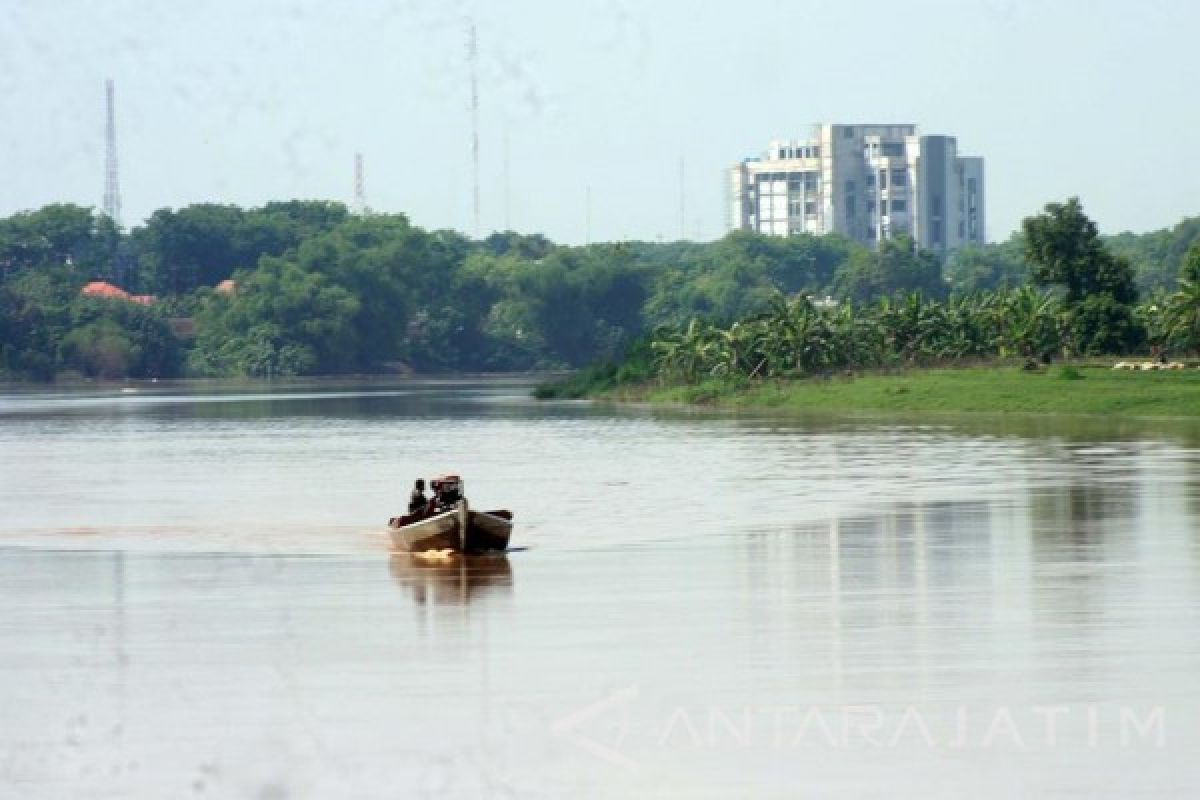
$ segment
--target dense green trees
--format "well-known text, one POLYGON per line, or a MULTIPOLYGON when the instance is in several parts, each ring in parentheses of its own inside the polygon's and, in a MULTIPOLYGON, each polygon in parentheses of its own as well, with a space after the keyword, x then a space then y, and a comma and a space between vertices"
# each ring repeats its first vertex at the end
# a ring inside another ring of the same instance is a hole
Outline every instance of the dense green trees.
POLYGON ((835 369, 937 364, 976 358, 1052 356, 1064 347, 1073 333, 1063 325, 1062 302, 1048 293, 1024 287, 989 294, 955 295, 941 301, 926 298, 919 292, 881 298, 869 304, 816 304, 804 293, 790 298, 778 292, 763 313, 723 326, 694 319, 681 329, 662 329, 649 338, 648 354, 638 358, 650 364, 652 375, 669 382, 696 382, 707 378, 742 379, 812 375, 835 369))
POLYGON ((1026 284, 1029 279, 1028 268, 1025 261, 1025 244, 1019 233, 1004 242, 983 247, 968 246, 950 255, 943 269, 946 282, 952 291, 971 292, 1013 288, 1026 284))
POLYGON ((151 308, 124 300, 84 297, 77 292, 83 281, 78 271, 67 264, 20 272, 0 284, 0 376, 46 380, 67 369, 88 377, 119 378, 131 375, 142 377, 170 377, 178 374, 182 361, 182 343, 170 332, 165 308, 151 308))
MULTIPOLYGON (((619 368, 641 380, 694 383, 710 379, 742 381, 770 377, 785 378, 827 373, 833 370, 945 364, 974 359, 1017 358, 1048 360, 1065 351, 1075 349, 1079 337, 1096 339, 1096 330, 1076 328, 1093 321, 1088 300, 1083 303, 1084 312, 1073 316, 1065 313, 1064 300, 1049 292, 1023 287, 989 293, 951 296, 944 300, 930 299, 915 291, 864 304, 817 305, 804 293, 789 298, 781 293, 774 296, 767 311, 725 326, 694 319, 682 328, 660 330, 650 337, 647 351, 628 360, 619 368)), ((610 384, 620 382, 615 369, 612 376, 598 371, 592 372, 610 384)))
POLYGON ((52 204, 35 211, 22 212, 0 220, 0 280, 5 280, 23 271, 47 266, 68 267, 80 276, 111 277, 120 235, 110 219, 93 213, 91 209, 69 204, 52 204))
POLYGON ((291 201, 284 203, 270 203, 261 208, 247 211, 232 205, 196 204, 175 211, 164 209, 157 211, 141 226, 135 228, 131 235, 133 248, 137 254, 137 270, 129 286, 138 292, 154 294, 180 294, 211 285, 229 277, 237 268, 253 268, 263 256, 280 256, 311 236, 331 230, 347 218, 346 208, 340 204, 315 201, 291 201))
POLYGON ((1178 291, 1171 295, 1167 303, 1163 321, 1168 342, 1188 350, 1200 350, 1200 238, 1191 245, 1183 261, 1178 291))
MULTIPOLYGON (((1138 294, 1130 261, 1109 251, 1075 197, 1024 221, 1022 238, 1010 240, 999 253, 975 251, 957 255, 951 273, 961 285, 1000 285, 995 291, 954 294, 943 300, 946 288, 938 263, 903 238, 883 243, 877 252, 853 251, 833 278, 843 303, 814 303, 807 294, 776 291, 762 311, 726 325, 695 317, 683 326, 655 331, 645 351, 621 367, 668 382, 693 383, 708 379, 745 381, 757 378, 814 375, 836 369, 948 363, 975 358, 1023 358, 1030 363, 1078 353, 1124 353, 1146 341, 1148 331, 1162 343, 1196 349, 1200 344, 1200 243, 1194 245, 1185 259, 1179 291, 1171 296, 1164 311, 1154 302, 1134 308, 1138 294), (1009 280, 1023 274, 1027 262, 1034 282, 1053 289, 1005 288, 1009 280), (1021 245, 1025 258, 1019 262, 1013 249, 1021 245)), ((612 372, 592 371, 608 387, 621 371, 612 372)))
POLYGON ((1120 303, 1133 303, 1137 298, 1132 268, 1126 259, 1113 255, 1100 238, 1095 223, 1084 214, 1078 198, 1072 197, 1065 204, 1047 203, 1044 213, 1024 219, 1023 226, 1026 259, 1033 267, 1032 276, 1035 282, 1044 285, 1062 285, 1066 290, 1065 301, 1068 306, 1074 306, 1090 295, 1103 294, 1120 303))
POLYGON ((856 249, 838 274, 835 286, 838 295, 860 303, 873 297, 890 295, 902 291, 919 291, 934 297, 944 296, 946 288, 940 262, 932 253, 918 249, 912 239, 907 236, 882 241, 877 250, 856 249))
POLYGON ((81 298, 71 304, 69 332, 64 335, 59 346, 59 354, 65 366, 89 377, 117 379, 132 375, 148 377, 169 377, 178 374, 182 356, 180 343, 170 330, 164 317, 155 310, 138 304, 116 300, 81 298))
POLYGON ((1122 233, 1105 241, 1113 252, 1128 259, 1133 265, 1139 290, 1145 295, 1158 291, 1171 291, 1182 278, 1182 266, 1186 255, 1194 244, 1200 241, 1200 217, 1191 217, 1183 220, 1171 228, 1142 234, 1122 233))
POLYGON ((1185 267, 1181 246, 1200 219, 1140 239, 1122 236, 1106 244, 1074 200, 1050 206, 1008 242, 960 251, 944 265, 905 238, 886 241, 874 252, 838 236, 771 237, 738 231, 713 242, 627 242, 567 248, 538 235, 503 232, 475 242, 453 232, 422 230, 400 214, 349 215, 340 203, 293 201, 249 209, 207 203, 158 212, 126 234, 88 208, 58 204, 0 219, 0 377, 48 379, 64 371, 99 377, 201 375, 295 375, 413 369, 421 372, 576 367, 598 358, 618 358, 635 342, 642 360, 628 370, 650 370, 654 359, 675 375, 764 375, 865 363, 880 364, 995 355, 1046 357, 1058 352, 1123 351, 1146 336, 1169 347, 1200 348, 1200 266, 1185 267), (1137 286, 1151 273, 1144 250, 1173 260, 1156 298, 1134 308, 1137 286), (150 305, 80 296, 80 287, 97 278, 155 298, 150 305), (1052 289, 1049 293, 1027 288, 1030 278, 1052 289), (214 288, 228 277, 236 290, 214 288))
POLYGON ((1072 343, 1083 353, 1103 353, 1126 352, 1140 345, 1145 339, 1146 331, 1137 319, 1132 308, 1138 297, 1132 266, 1126 258, 1113 254, 1101 240, 1094 222, 1084 214, 1078 198, 1070 198, 1065 204, 1049 203, 1042 214, 1025 219, 1023 224, 1026 258, 1033 268, 1032 277, 1037 284, 1062 286, 1065 290, 1064 303, 1072 343))

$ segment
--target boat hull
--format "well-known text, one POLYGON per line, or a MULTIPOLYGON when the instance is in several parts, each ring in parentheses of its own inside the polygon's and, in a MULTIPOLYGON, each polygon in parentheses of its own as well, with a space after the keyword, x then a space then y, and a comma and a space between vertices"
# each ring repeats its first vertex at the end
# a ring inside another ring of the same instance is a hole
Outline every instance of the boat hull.
POLYGON ((502 551, 507 549, 513 524, 511 512, 500 510, 482 512, 469 510, 464 499, 458 507, 426 518, 415 520, 408 516, 391 519, 388 530, 394 548, 411 552, 420 552, 434 550, 475 553, 490 551, 502 551))
POLYGON ((466 545, 469 552, 495 551, 503 551, 507 549, 513 525, 511 512, 505 511, 469 511, 466 545))
POLYGON ((413 522, 403 522, 406 518, 395 518, 389 522, 388 532, 394 548, 414 552, 420 552, 432 550, 448 550, 460 551, 462 547, 462 538, 460 534, 460 515, 456 509, 413 522))

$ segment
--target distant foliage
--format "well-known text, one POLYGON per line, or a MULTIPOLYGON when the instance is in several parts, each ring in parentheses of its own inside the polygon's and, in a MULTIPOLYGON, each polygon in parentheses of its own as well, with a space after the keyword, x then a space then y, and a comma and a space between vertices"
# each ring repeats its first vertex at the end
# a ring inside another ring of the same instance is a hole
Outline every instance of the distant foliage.
POLYGON ((868 304, 818 307, 805 294, 789 298, 780 293, 773 297, 769 310, 724 327, 694 320, 681 330, 658 332, 650 343, 656 378, 672 382, 694 383, 710 378, 741 377, 745 378, 796 377, 846 368, 868 368, 945 363, 968 359, 1006 357, 1049 358, 1060 351, 1069 332, 1061 326, 1061 304, 1050 295, 1026 288, 998 293, 956 296, 940 301, 915 292, 880 299, 868 304))
POLYGON ((1166 300, 1163 315, 1164 337, 1168 343, 1173 343, 1187 350, 1200 350, 1200 239, 1192 244, 1183 261, 1178 291, 1173 294, 1166 300))
POLYGON ((1127 259, 1133 266, 1139 290, 1145 295, 1157 292, 1169 292, 1175 289, 1179 281, 1184 280, 1184 265, 1190 249, 1200 242, 1200 216, 1183 220, 1171 228, 1143 234, 1123 233, 1105 240, 1112 252, 1127 259))
POLYGON ((1032 275, 1037 284, 1059 286, 1065 290, 1064 301, 1066 321, 1072 341, 1079 352, 1090 354, 1127 352, 1145 342, 1147 332, 1134 313, 1133 305, 1138 298, 1132 266, 1126 258, 1114 254, 1099 237, 1095 223, 1084 214, 1078 198, 1071 198, 1064 203, 1049 203, 1042 214, 1025 219, 1022 226, 1025 240, 1026 259, 1033 267, 1032 275))
MULTIPOLYGON (((1000 286, 989 291, 946 294, 938 264, 903 239, 885 243, 876 253, 853 252, 834 278, 844 303, 815 302, 810 294, 774 291, 763 309, 725 325, 695 316, 685 324, 656 331, 649 341, 651 381, 705 387, 711 383, 830 374, 833 370, 946 364, 976 359, 1022 359, 1030 369, 1061 356, 1127 353, 1147 342, 1195 350, 1200 344, 1200 263, 1200 245, 1195 245, 1186 258, 1179 290, 1161 305, 1156 299, 1138 307, 1133 269, 1127 260, 1110 252, 1074 197, 1024 221, 1022 236, 990 254, 981 250, 957 254, 948 273, 960 284, 1000 286), (1007 288, 1008 280, 1024 273, 1014 250, 1020 245, 1034 281, 1048 288, 1007 288)), ((560 390, 574 395, 619 386, 619 367, 583 373, 560 390)), ((1059 374, 1068 381, 1082 376, 1069 367, 1059 374)), ((553 397, 555 388, 544 388, 541 394, 553 397)))
POLYGON ((48 380, 64 373, 96 378, 363 373, 398 370, 423 372, 558 369, 607 362, 596 374, 617 382, 662 374, 749 376, 829 369, 840 365, 901 363, 999 354, 1039 358, 1063 352, 1110 352, 1150 344, 1189 349, 1200 347, 1200 255, 1186 255, 1200 233, 1200 218, 1154 234, 1101 239, 1076 201, 1050 206, 1008 242, 960 251, 943 264, 905 238, 886 241, 874 252, 838 236, 770 237, 738 230, 712 242, 623 242, 574 247, 555 244, 544 236, 502 231, 475 242, 455 232, 422 229, 400 214, 352 215, 339 203, 296 200, 249 208, 209 203, 159 211, 127 233, 91 209, 61 203, 0 219, 0 378, 48 380), (80 288, 94 279, 116 284, 131 294, 154 296, 149 305, 80 296, 80 288), (1139 289, 1151 298, 1136 306, 1139 289))
POLYGON ((968 246, 950 255, 943 269, 944 277, 951 291, 968 292, 988 291, 1022 286, 1029 282, 1029 268, 1026 263, 1024 239, 1020 234, 1016 234, 1004 243, 981 246, 968 246))

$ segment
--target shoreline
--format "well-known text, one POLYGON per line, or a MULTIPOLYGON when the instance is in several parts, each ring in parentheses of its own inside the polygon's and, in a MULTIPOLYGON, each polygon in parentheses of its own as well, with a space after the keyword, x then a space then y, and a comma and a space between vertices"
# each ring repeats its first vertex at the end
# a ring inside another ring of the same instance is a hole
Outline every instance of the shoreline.
POLYGON ((1049 416, 1075 415, 1194 419, 1200 417, 1200 369, 1139 371, 1114 370, 1109 366, 1051 366, 1030 372, 1014 366, 990 366, 913 368, 889 373, 860 373, 754 382, 713 379, 694 384, 638 384, 582 388, 575 397, 601 402, 696 409, 798 413, 849 411, 883 413, 947 413, 1049 416))
POLYGON ((435 382, 492 381, 508 380, 519 384, 564 378, 568 373, 562 370, 487 372, 387 373, 356 373, 277 377, 272 378, 239 376, 215 377, 135 378, 122 379, 75 378, 46 381, 0 379, 0 390, 119 389, 124 387, 151 388, 188 387, 239 387, 326 385, 342 383, 359 384, 392 384, 410 382, 431 383, 435 382))

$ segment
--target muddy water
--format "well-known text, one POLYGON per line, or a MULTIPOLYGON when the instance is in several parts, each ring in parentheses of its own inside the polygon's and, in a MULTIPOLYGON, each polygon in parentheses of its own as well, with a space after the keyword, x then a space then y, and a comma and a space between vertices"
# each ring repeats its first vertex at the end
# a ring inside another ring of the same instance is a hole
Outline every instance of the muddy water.
POLYGON ((826 416, 794 420, 534 403, 521 382, 388 384, 0 393, 0 797, 416 797, 1185 796, 1200 792, 1200 688, 1200 429, 1190 423, 1006 418, 826 416), (390 554, 380 523, 400 509, 412 477, 459 470, 476 505, 511 507, 518 515, 511 554, 440 565, 390 554))

